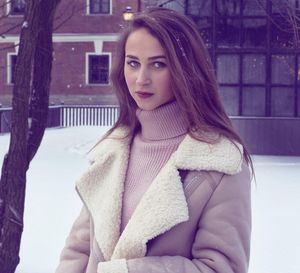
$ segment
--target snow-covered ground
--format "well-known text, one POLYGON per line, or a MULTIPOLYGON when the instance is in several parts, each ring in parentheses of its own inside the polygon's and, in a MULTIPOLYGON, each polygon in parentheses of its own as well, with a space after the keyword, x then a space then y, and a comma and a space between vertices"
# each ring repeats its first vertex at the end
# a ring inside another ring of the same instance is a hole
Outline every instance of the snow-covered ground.
MULTIPOLYGON (((108 128, 102 127, 74 127, 76 128, 48 129, 38 153, 32 162, 27 177, 27 189, 25 213, 25 224, 21 248, 21 261, 16 273, 53 273, 58 262, 59 255, 72 223, 81 208, 81 202, 74 189, 74 182, 86 168, 88 164, 85 156, 87 152, 108 128)), ((249 273, 300 273, 300 157, 287 157, 253 156, 257 182, 253 182, 252 193, 253 222, 251 260, 249 273)), ((0 165, 8 147, 9 135, 0 135, 0 165)))

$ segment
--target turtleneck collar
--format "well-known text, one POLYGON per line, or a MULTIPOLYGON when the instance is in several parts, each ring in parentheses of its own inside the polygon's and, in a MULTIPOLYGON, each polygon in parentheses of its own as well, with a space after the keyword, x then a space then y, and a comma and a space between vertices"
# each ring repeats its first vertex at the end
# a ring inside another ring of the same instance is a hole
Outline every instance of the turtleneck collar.
POLYGON ((136 115, 141 125, 141 135, 144 139, 149 140, 160 140, 172 138, 177 137, 186 133, 187 131, 188 125, 184 118, 183 114, 178 105, 177 101, 172 101, 153 110, 148 111, 148 110, 137 109, 136 115))

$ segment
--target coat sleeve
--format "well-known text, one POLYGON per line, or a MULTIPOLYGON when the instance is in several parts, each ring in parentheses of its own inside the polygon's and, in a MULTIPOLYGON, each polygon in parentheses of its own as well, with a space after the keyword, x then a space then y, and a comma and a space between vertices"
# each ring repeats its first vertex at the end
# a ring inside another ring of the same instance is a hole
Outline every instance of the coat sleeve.
POLYGON ((97 273, 198 273, 246 273, 248 269, 250 242, 251 220, 251 195, 249 168, 245 165, 242 171, 235 175, 224 175, 215 188, 202 214, 198 223, 198 227, 192 247, 192 260, 181 256, 166 256, 156 257, 146 256, 146 257, 127 260, 127 267, 124 271, 124 260, 119 260, 111 261, 115 264, 111 267, 110 262, 99 263, 97 273), (118 262, 120 266, 117 266, 118 262))
POLYGON ((90 253, 90 217, 87 208, 83 207, 78 218, 75 221, 67 238, 65 246, 62 251, 60 257, 60 261, 59 265, 54 273, 85 273, 90 253))

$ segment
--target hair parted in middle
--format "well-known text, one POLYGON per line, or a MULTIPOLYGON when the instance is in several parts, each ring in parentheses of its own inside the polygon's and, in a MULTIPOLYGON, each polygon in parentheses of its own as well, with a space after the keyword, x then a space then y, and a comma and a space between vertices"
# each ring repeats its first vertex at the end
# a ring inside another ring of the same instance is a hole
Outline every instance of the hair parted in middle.
MULTIPOLYGON (((122 126, 130 127, 129 134, 133 134, 139 125, 136 115, 137 105, 131 96, 126 83, 124 74, 125 52, 125 48, 127 40, 130 34, 139 29, 144 28, 159 41, 164 50, 168 67, 170 71, 172 81, 171 86, 176 100, 185 118, 188 125, 188 133, 193 137, 200 140, 209 142, 217 139, 208 139, 205 137, 201 137, 201 132, 212 132, 216 135, 222 135, 234 142, 240 143, 244 146, 241 139, 234 130, 221 102, 219 95, 217 82, 207 49, 199 33, 195 24, 187 17, 169 9, 163 8, 152 8, 136 15, 119 37, 117 52, 111 74, 111 80, 119 102, 120 110, 120 114, 118 120, 106 136, 107 136, 116 128, 122 126)), ((251 161, 250 156, 245 148, 245 158, 247 162, 251 161)))

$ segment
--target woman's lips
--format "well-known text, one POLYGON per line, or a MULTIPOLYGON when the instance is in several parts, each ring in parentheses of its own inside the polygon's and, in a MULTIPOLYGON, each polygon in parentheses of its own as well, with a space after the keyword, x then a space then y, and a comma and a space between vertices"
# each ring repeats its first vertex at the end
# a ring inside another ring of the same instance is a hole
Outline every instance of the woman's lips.
POLYGON ((151 97, 151 96, 155 94, 148 92, 137 91, 136 93, 138 97, 143 99, 151 97))

